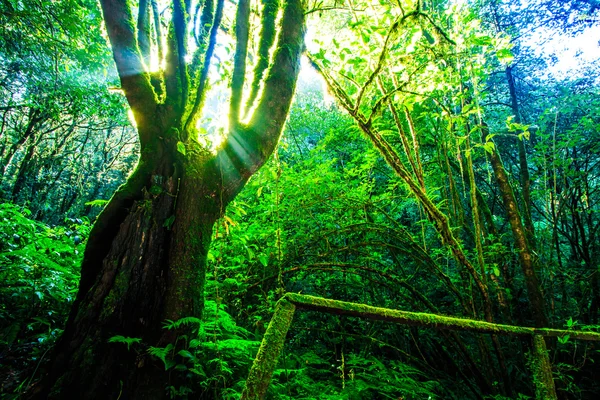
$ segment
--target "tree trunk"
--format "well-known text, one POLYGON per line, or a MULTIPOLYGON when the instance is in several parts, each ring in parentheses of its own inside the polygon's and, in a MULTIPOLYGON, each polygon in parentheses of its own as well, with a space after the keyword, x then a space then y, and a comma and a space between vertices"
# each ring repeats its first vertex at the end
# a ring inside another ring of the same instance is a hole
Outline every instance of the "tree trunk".
MULTIPOLYGON (((539 328, 548 327, 548 321, 545 310, 545 305, 543 295, 537 277, 534 266, 534 256, 530 248, 526 233, 522 223, 514 193, 509 181, 508 177, 496 148, 494 147, 489 154, 490 160, 503 201, 506 212, 512 231, 516 249, 526 285, 532 316, 535 322, 535 326, 539 328)), ((484 125, 482 130, 483 134, 483 140, 485 143, 488 133, 487 126, 484 125)))
MULTIPOLYGON (((118 206, 120 213, 103 212, 90 237, 84 258, 80 290, 63 336, 57 346, 56 355, 49 378, 54 384, 48 398, 123 399, 144 399, 163 398, 166 394, 165 389, 172 384, 162 362, 149 356, 145 350, 147 346, 163 347, 176 341, 177 336, 191 333, 191 329, 165 330, 161 326, 165 320, 177 320, 183 317, 201 317, 205 263, 214 223, 220 214, 218 185, 207 185, 206 175, 192 176, 189 166, 163 155, 161 163, 149 174, 144 186, 129 199, 123 200, 124 195, 135 183, 135 175, 119 190, 107 207, 108 211, 118 206), (135 344, 129 352, 123 343, 109 343, 110 338, 117 335, 141 339, 141 344, 135 344)), ((204 160, 205 172, 214 172, 214 159, 204 160)))
POLYGON ((13 185, 11 197, 12 201, 16 203, 23 200, 31 198, 31 193, 27 195, 25 199, 20 195, 23 190, 27 185, 27 180, 30 184, 37 177, 31 176, 32 165, 37 145, 37 143, 33 142, 28 146, 23 158, 18 168, 15 181, 13 185))
MULTIPOLYGON (((535 231, 531 214, 531 208, 532 204, 531 195, 531 182, 524 140, 520 138, 516 138, 519 158, 519 177, 521 185, 522 199, 523 202, 522 211, 525 229, 527 234, 527 238, 531 247, 535 248, 536 244, 535 237, 535 231)), ((522 120, 517 95, 517 91, 512 67, 506 67, 506 73, 511 101, 511 108, 514 114, 515 122, 521 124, 522 120)))

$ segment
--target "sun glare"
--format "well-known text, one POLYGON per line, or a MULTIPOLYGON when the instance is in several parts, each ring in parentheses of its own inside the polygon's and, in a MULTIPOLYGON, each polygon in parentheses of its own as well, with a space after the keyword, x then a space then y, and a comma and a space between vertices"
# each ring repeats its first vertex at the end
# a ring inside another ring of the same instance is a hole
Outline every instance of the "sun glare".
POLYGON ((127 116, 128 114, 128 118, 134 128, 137 128, 137 124, 135 118, 135 117, 132 110, 130 109, 128 109, 127 116))

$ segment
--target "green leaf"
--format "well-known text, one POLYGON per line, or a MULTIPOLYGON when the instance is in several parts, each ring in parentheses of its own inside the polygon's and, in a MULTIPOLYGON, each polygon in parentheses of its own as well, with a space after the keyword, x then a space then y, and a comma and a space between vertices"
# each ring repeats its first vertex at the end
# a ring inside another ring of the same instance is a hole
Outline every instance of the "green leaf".
POLYGON ((177 145, 177 151, 183 155, 185 156, 186 154, 186 148, 184 143, 180 141, 178 141, 176 147, 177 145))
POLYGON ((119 335, 117 335, 110 338, 109 338, 108 342, 111 343, 123 343, 127 345, 127 349, 130 350, 130 346, 135 343, 139 343, 141 342, 141 338, 130 337, 126 337, 119 335))
POLYGON ((165 227, 170 230, 175 219, 175 215, 171 215, 171 216, 167 218, 163 224, 163 227, 165 227))
POLYGON ((491 37, 486 35, 486 36, 473 37, 472 42, 474 45, 484 46, 491 45, 492 43, 492 39, 491 37))
POLYGON ((511 64, 514 59, 514 57, 512 53, 509 49, 501 49, 496 52, 496 55, 500 62, 501 62, 505 64, 511 64))
POLYGON ((490 142, 492 141, 488 142, 487 142, 484 144, 483 145, 484 148, 487 153, 492 154, 494 151, 495 147, 494 142, 490 142))
POLYGON ((268 256, 262 254, 258 256, 258 258, 260 262, 263 266, 263 267, 267 267, 268 265, 268 256))
POLYGON ((107 204, 109 200, 97 199, 85 203, 86 206, 103 206, 107 204))
POLYGON ((570 335, 566 334, 568 335, 561 336, 563 337, 558 337, 558 341, 562 344, 566 344, 569 340, 570 339, 570 335))
POLYGON ((364 43, 369 43, 370 41, 370 37, 365 31, 361 31, 361 36, 364 43))
POLYGON ((436 42, 435 38, 425 29, 422 28, 423 35, 424 35, 428 42, 432 45, 434 45, 436 42))
POLYGON ((150 346, 148 349, 148 353, 153 356, 158 358, 163 362, 165 366, 165 370, 170 369, 175 364, 173 360, 166 358, 169 353, 173 348, 173 344, 169 343, 166 347, 156 347, 150 346))
POLYGON ((187 350, 180 350, 177 354, 185 358, 189 359, 193 361, 197 360, 197 357, 187 350))

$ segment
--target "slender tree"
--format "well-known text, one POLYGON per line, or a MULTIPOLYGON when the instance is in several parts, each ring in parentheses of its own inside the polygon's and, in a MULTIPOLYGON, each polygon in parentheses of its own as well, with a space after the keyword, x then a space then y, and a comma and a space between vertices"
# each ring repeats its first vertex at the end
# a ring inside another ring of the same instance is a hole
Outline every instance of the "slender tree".
POLYGON ((165 320, 179 320, 184 317, 201 317, 206 259, 214 223, 256 170, 266 161, 278 142, 294 92, 303 48, 304 17, 303 6, 299 0, 290 0, 282 4, 265 0, 260 17, 259 59, 247 86, 260 88, 258 95, 252 93, 250 105, 242 102, 250 65, 249 48, 252 41, 249 0, 241 0, 236 4, 235 45, 231 83, 229 127, 223 143, 214 152, 199 142, 197 123, 200 119, 210 80, 209 68, 215 62, 219 31, 233 32, 224 22, 225 0, 173 1, 166 10, 159 10, 156 1, 140 1, 136 11, 131 3, 123 0, 101 0, 101 6, 122 89, 135 118, 141 150, 138 165, 125 184, 118 189, 98 218, 90 234, 83 260, 79 291, 63 335, 58 344, 46 382, 37 392, 37 397, 103 399, 109 398, 150 399, 165 397, 169 378, 162 365, 144 355, 137 355, 109 342, 115 335, 140 338, 144 344, 164 347, 189 332, 185 329, 164 330, 160 327, 165 320), (152 72, 151 60, 157 57, 160 69, 152 72))

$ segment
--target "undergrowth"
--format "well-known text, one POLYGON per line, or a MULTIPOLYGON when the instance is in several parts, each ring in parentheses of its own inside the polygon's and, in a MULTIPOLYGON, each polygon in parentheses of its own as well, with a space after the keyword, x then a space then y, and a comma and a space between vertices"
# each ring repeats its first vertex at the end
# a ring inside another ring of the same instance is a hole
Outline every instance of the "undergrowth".
POLYGON ((75 297, 79 280, 79 269, 85 241, 89 232, 90 225, 87 220, 67 219, 64 226, 51 227, 32 219, 30 210, 4 202, 0 207, 0 376, 2 376, 2 394, 7 396, 11 393, 18 394, 33 378, 38 367, 61 332, 72 302, 75 297))

